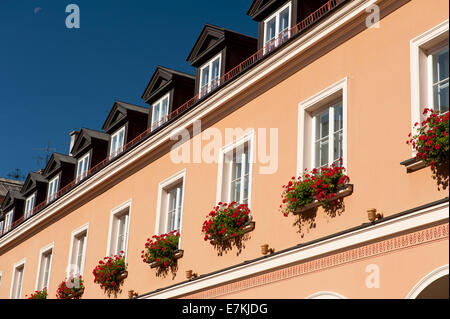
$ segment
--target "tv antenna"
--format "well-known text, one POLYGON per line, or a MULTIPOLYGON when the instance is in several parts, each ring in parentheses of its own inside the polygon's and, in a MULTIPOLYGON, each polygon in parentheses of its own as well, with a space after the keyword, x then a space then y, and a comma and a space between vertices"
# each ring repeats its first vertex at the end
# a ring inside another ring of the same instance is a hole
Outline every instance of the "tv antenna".
MULTIPOLYGON (((50 139, 48 142, 47 148, 33 148, 33 150, 38 151, 45 151, 46 153, 45 164, 47 164, 50 157, 51 152, 55 152, 56 150, 56 148, 51 148, 50 145, 50 139)), ((38 156, 34 158, 36 158, 38 163, 38 166, 40 166, 40 162, 43 158, 40 156, 38 156)))

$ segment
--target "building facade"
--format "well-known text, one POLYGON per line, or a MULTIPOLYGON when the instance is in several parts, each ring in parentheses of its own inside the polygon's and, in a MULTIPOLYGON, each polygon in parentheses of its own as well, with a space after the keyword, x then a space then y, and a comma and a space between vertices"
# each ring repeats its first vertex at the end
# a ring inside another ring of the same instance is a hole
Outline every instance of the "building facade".
POLYGON ((195 77, 160 66, 154 73, 142 96, 148 108, 116 101, 100 133, 86 128, 72 134, 70 155, 54 154, 41 174, 31 173, 20 192, 8 195, 2 206, 0 248, 0 298, 21 298, 47 286, 50 298, 54 298, 59 285, 72 270, 84 277, 84 298, 106 298, 104 291, 94 281, 93 270, 104 257, 125 253, 128 274, 116 298, 128 298, 131 290, 140 298, 448 298, 449 248, 448 172, 438 179, 429 167, 416 160, 412 147, 405 143, 415 123, 423 120, 423 110, 429 106, 448 114, 448 0, 358 0, 302 1, 254 0, 247 13, 258 25, 258 39, 211 25, 205 26, 187 59, 197 70, 195 77), (338 209, 313 208, 299 214, 284 216, 280 210, 283 186, 307 170, 339 164, 340 159, 352 186, 342 199, 338 209), (210 212, 219 202, 248 204, 253 225, 240 244, 221 251, 204 239, 201 226, 210 212), (174 267, 163 273, 143 262, 142 255, 147 238, 174 230, 180 233, 179 248, 184 251, 174 267), (375 221, 369 221, 367 212, 373 208, 379 213, 375 221), (270 252, 263 255, 261 246, 267 244, 270 252), (187 280, 188 269, 197 275, 187 280), (41 199, 29 205, 33 196, 41 199))

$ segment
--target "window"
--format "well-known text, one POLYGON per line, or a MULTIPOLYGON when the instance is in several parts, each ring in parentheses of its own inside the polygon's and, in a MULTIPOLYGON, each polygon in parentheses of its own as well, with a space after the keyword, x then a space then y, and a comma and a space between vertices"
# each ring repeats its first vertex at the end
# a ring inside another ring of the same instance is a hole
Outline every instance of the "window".
POLYGON ((3 231, 4 233, 8 232, 11 228, 13 216, 13 210, 12 210, 7 213, 6 213, 4 221, 4 227, 3 231))
POLYGON ((340 101, 319 111, 313 118, 313 149, 314 159, 313 163, 315 168, 328 167, 333 163, 337 165, 339 164, 339 160, 343 155, 343 150, 342 146, 343 140, 343 131, 342 102, 340 101))
POLYGON ((88 153, 78 160, 77 167, 77 173, 76 180, 77 182, 81 181, 85 176, 86 178, 89 168, 89 164, 90 154, 88 153))
POLYGON ((22 261, 14 265, 13 271, 11 291, 11 299, 19 299, 21 298, 23 281, 25 266, 25 261, 22 261))
POLYGON ((159 185, 157 214, 156 233, 160 234, 169 232, 175 230, 181 231, 182 221, 182 216, 184 196, 184 188, 186 171, 184 170, 180 172, 162 182, 159 185))
POLYGON ((26 199, 25 212, 25 219, 29 218, 32 214, 33 208, 34 210, 36 194, 33 194, 26 199))
POLYGON ((299 104, 298 145, 298 175, 301 176, 306 168, 309 171, 314 168, 327 167, 333 164, 338 164, 341 157, 343 161, 343 166, 347 168, 347 125, 346 121, 347 115, 347 79, 345 78, 313 96, 305 101, 299 104))
POLYGON ((429 106, 435 110, 439 110, 442 114, 449 110, 449 48, 448 44, 443 47, 441 47, 436 50, 428 55, 428 64, 430 88, 429 101, 429 106))
POLYGON ((47 201, 48 203, 55 199, 57 195, 59 184, 59 176, 57 176, 54 178, 49 182, 48 189, 47 201))
POLYGON ((86 253, 87 241, 88 225, 86 225, 73 232, 72 231, 71 250, 69 260, 69 267, 68 271, 69 275, 83 275, 84 271, 85 257, 86 253))
POLYGON ((291 23, 291 3, 288 3, 264 21, 264 54, 270 51, 287 40, 289 37, 289 30, 291 23))
POLYGON ((221 63, 221 53, 200 68, 200 85, 199 92, 201 97, 212 91, 214 89, 219 86, 219 82, 221 63))
POLYGON ((153 105, 152 121, 152 125, 151 130, 153 130, 165 123, 167 120, 168 111, 169 105, 169 100, 170 94, 167 94, 162 98, 155 103, 153 105))
POLYGON ((110 229, 110 238, 108 246, 108 250, 107 254, 110 256, 117 255, 122 251, 126 254, 128 242, 129 226, 129 221, 131 206, 131 201, 129 201, 117 208, 112 211, 110 229))
POLYGON ((4 221, 2 221, 4 220, 0 221, 0 236, 3 235, 4 221))
POLYGON ((240 204, 250 204, 252 167, 252 146, 254 134, 252 131, 236 142, 223 148, 220 153, 218 187, 218 195, 217 201, 220 201, 230 203, 234 201, 240 204))
MULTIPOLYGON (((428 107, 443 113, 447 112, 449 108, 449 50, 448 41, 449 21, 446 20, 411 40, 410 45, 411 81, 411 127, 413 134, 416 130, 415 123, 420 123, 426 118, 423 114, 423 110, 428 107)), ((414 150, 412 155, 414 156, 414 150)))
POLYGON ((125 136, 125 127, 123 127, 120 129, 111 136, 110 156, 114 157, 123 151, 124 142, 125 136))
POLYGON ((52 244, 47 247, 42 249, 41 248, 40 258, 36 288, 36 290, 42 290, 49 287, 49 283, 51 267, 53 248, 53 244, 52 244))

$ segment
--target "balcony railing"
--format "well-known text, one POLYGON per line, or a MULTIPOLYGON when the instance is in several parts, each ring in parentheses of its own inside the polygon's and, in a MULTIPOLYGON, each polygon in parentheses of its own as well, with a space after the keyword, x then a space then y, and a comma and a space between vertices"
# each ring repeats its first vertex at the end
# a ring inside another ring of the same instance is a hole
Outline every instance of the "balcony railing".
POLYGON ((333 10, 347 0, 330 0, 293 27, 287 30, 269 42, 262 48, 218 79, 214 80, 210 86, 205 88, 199 93, 162 119, 158 122, 153 123, 150 127, 124 146, 120 154, 115 153, 109 156, 88 171, 81 182, 76 179, 61 189, 54 195, 51 202, 45 201, 34 207, 28 217, 23 216, 17 220, 7 229, 0 236, 1 237, 28 219, 32 217, 59 198, 87 180, 110 163, 137 145, 180 116, 185 112, 193 108, 196 104, 248 70, 262 60, 273 53, 285 43, 308 28, 333 10))

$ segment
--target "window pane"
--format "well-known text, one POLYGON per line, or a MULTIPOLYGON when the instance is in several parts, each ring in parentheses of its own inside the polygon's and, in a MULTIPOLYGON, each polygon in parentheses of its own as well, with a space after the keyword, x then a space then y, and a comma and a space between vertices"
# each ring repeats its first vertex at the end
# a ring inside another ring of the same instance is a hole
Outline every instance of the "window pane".
POLYGON ((161 115, 160 113, 161 120, 160 124, 166 122, 167 118, 166 118, 168 114, 168 98, 165 98, 162 102, 162 106, 161 115))
POLYGON ((327 166, 328 162, 328 150, 329 146, 328 139, 324 139, 326 140, 316 142, 315 153, 315 166, 316 168, 320 167, 327 166))
POLYGON ((289 27, 289 10, 290 8, 288 7, 280 13, 280 33, 283 31, 287 30, 289 27))
POLYGON ((118 150, 122 150, 122 148, 124 144, 124 136, 125 130, 121 130, 119 133, 118 142, 118 150))
POLYGON ((316 117, 316 141, 320 139, 322 139, 328 136, 329 134, 329 117, 328 108, 326 111, 320 114, 316 117))
MULTIPOLYGON (((202 91, 208 87, 209 79, 209 65, 202 70, 201 81, 201 91, 202 91)), ((207 92, 202 92, 205 93, 207 92)))
POLYGON ((342 129, 343 127, 343 112, 342 103, 338 103, 334 108, 334 132, 336 132, 342 129))
MULTIPOLYGON (((276 19, 275 17, 266 23, 265 38, 265 42, 266 44, 275 38, 276 34, 276 19)), ((275 46, 275 41, 273 41, 270 45, 268 49, 270 50, 271 49, 275 46)))
POLYGON ((334 153, 333 159, 336 165, 336 161, 339 162, 339 160, 342 156, 343 158, 343 144, 342 146, 343 140, 343 135, 342 131, 341 131, 334 134, 334 144, 333 155, 334 153))
POLYGON ((212 72, 211 76, 212 88, 213 88, 217 87, 219 83, 218 80, 220 73, 220 69, 219 71, 220 65, 220 58, 217 58, 212 64, 212 72))
POLYGON ((448 111, 449 109, 449 83, 447 80, 447 82, 437 85, 434 86, 434 100, 436 101, 436 105, 440 112, 440 113, 444 113, 448 111))
POLYGON ((160 109, 160 104, 158 104, 154 106, 153 117, 153 123, 154 125, 158 125, 160 113, 159 107, 160 109))
POLYGON ((448 78, 449 76, 449 49, 448 47, 436 54, 434 60, 436 64, 435 65, 434 79, 434 83, 436 83, 448 78))

